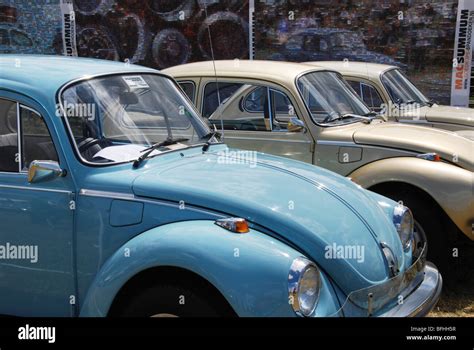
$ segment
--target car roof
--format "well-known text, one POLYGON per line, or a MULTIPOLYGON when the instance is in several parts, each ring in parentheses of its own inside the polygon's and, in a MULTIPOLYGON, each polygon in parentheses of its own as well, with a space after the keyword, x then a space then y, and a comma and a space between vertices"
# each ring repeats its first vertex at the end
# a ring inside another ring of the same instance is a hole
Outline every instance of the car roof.
POLYGON ((304 63, 313 66, 323 67, 329 69, 335 70, 339 72, 343 75, 355 76, 365 78, 376 79, 384 72, 391 69, 395 69, 399 67, 394 66, 381 64, 351 61, 346 62, 342 61, 315 61, 313 62, 306 62, 304 63))
POLYGON ((0 89, 6 89, 15 91, 26 95, 41 102, 40 100, 55 98, 56 92, 65 84, 72 81, 95 76, 120 73, 153 72, 158 72, 149 68, 117 62, 87 58, 83 58, 60 56, 32 55, 0 55, 0 89))
MULTIPOLYGON (((274 82, 284 85, 290 81, 294 82, 296 77, 307 72, 326 70, 325 68, 296 63, 276 61, 246 60, 222 60, 220 61, 215 61, 215 68, 219 77, 238 78, 251 78, 274 82)), ((215 74, 213 61, 200 62, 181 65, 163 70, 163 73, 168 74, 176 78, 207 77, 213 77, 215 74)))

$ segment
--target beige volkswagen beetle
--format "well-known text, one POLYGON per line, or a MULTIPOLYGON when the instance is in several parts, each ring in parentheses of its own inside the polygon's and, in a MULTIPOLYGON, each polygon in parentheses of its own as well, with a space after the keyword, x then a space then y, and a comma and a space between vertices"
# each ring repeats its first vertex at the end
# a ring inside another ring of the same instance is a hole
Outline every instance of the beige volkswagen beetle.
POLYGON ((343 76, 370 108, 387 116, 391 120, 423 126, 434 127, 452 131, 474 140, 474 109, 440 105, 430 100, 412 83, 398 67, 387 65, 347 61, 321 61, 317 62, 308 62, 307 64, 315 65, 340 72, 343 76))
POLYGON ((430 259, 443 266, 450 261, 458 238, 467 237, 474 241, 474 198, 473 194, 474 142, 449 131, 391 122, 380 120, 355 93, 338 72, 324 68, 304 64, 268 61, 235 61, 215 61, 215 70, 212 62, 193 63, 174 67, 163 71, 176 79, 193 102, 210 123, 223 130, 226 143, 237 148, 253 150, 284 156, 315 164, 349 177, 362 186, 396 200, 400 200, 412 209, 416 222, 416 234, 418 243, 428 238, 430 259))

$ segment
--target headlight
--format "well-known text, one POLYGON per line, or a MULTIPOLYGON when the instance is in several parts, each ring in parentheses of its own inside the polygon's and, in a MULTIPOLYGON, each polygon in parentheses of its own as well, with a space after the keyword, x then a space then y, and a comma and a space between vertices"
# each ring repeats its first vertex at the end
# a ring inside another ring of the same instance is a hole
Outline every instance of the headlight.
POLYGON ((414 222, 413 216, 410 210, 406 207, 402 205, 399 205, 394 208, 393 221, 400 238, 404 251, 410 249, 413 240, 414 222))
POLYGON ((303 316, 307 316, 311 315, 315 308, 319 299, 319 296, 321 284, 320 272, 315 264, 303 258, 298 258, 293 261, 291 266, 288 279, 289 287, 289 301, 297 315, 303 316))

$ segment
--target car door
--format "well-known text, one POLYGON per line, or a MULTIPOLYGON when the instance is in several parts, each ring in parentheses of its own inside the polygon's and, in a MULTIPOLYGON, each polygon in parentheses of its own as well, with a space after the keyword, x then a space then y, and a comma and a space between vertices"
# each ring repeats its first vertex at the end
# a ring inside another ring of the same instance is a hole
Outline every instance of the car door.
POLYGON ((19 100, 25 101, 23 97, 19 98, 4 97, 0 90, 0 314, 20 316, 70 316, 74 314, 75 279, 73 253, 73 194, 71 177, 46 177, 36 183, 30 183, 28 179, 28 168, 32 161, 37 160, 55 161, 64 167, 64 163, 59 160, 56 148, 44 119, 38 112, 19 100))
POLYGON ((311 163, 313 158, 314 142, 308 130, 300 125, 299 113, 288 94, 279 89, 261 82, 254 83, 231 81, 219 81, 219 86, 233 86, 236 92, 222 100, 219 108, 209 115, 210 106, 216 106, 215 95, 215 82, 209 81, 204 87, 202 108, 210 123, 218 129, 224 128, 225 143, 232 147, 247 150, 252 150, 286 157, 311 163))

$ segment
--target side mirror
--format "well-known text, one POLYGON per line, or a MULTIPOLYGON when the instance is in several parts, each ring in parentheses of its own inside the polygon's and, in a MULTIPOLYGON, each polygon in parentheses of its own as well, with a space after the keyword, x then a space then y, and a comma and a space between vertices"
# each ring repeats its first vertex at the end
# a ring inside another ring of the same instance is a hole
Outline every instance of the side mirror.
POLYGON ((62 169, 57 162, 53 161, 42 161, 34 160, 30 165, 28 171, 28 183, 37 183, 43 181, 47 181, 57 177, 63 177, 66 175, 66 171, 62 169))
POLYGON ((291 132, 306 132, 307 130, 305 125, 304 122, 299 119, 295 117, 292 117, 289 122, 288 125, 288 131, 291 132))

